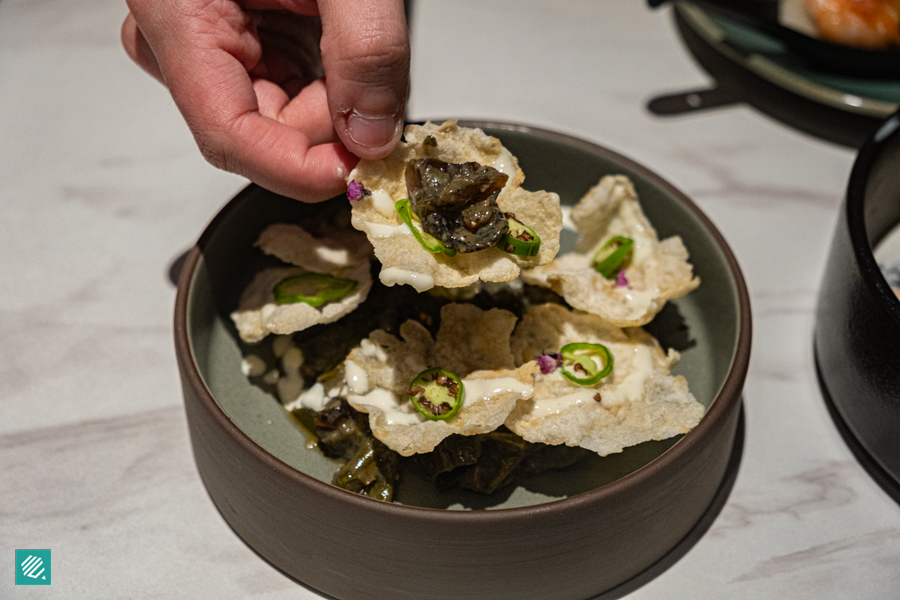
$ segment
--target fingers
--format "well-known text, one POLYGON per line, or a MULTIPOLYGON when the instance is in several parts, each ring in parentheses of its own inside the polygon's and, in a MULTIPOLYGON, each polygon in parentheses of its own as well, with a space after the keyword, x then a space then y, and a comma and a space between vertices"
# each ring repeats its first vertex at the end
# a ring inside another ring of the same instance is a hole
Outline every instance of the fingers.
MULTIPOLYGON (((345 178, 358 160, 342 144, 316 143, 333 139, 333 135, 323 131, 323 122, 330 128, 330 117, 324 97, 324 85, 320 83, 306 95, 302 93, 291 100, 271 83, 251 80, 249 72, 259 64, 262 53, 254 19, 233 2, 213 3, 202 1, 168 2, 157 0, 131 9, 140 25, 140 30, 128 19, 123 27, 123 39, 130 54, 146 69, 156 62, 157 70, 190 128, 205 158, 217 167, 243 175, 274 192, 308 202, 324 200, 346 190, 345 178), (302 129, 292 125, 301 119, 302 129)), ((131 0, 131 4, 141 4, 141 0, 131 0)))
POLYGON ((248 113, 235 121, 230 132, 218 138, 218 146, 206 146, 203 153, 213 165, 244 175, 265 188, 282 195, 306 202, 317 202, 331 198, 347 191, 346 178, 358 161, 341 143, 327 143, 311 146, 300 131, 254 113, 248 113))
POLYGON ((144 69, 167 85, 205 157, 215 166, 244 175, 276 192, 306 201, 322 200, 345 190, 345 178, 357 161, 356 157, 379 158, 388 155, 399 140, 408 89, 409 45, 402 0, 321 0, 317 5, 310 0, 247 0, 243 5, 264 9, 277 5, 301 13, 322 15, 322 63, 329 78, 302 87, 309 80, 305 72, 292 71, 316 54, 290 55, 283 50, 264 57, 259 35, 270 35, 266 44, 275 50, 282 46, 278 29, 257 31, 257 21, 234 2, 129 0, 132 13, 122 25, 122 40, 128 54, 144 69), (347 145, 335 144, 336 136, 347 145))
POLYGON ((322 60, 326 76, 329 108, 336 132, 351 152, 363 158, 380 158, 388 155, 400 138, 409 82, 410 49, 402 0, 319 0, 319 10, 322 20, 322 60))
MULTIPOLYGON (((255 90, 243 65, 228 53, 220 50, 205 51, 178 73, 166 76, 171 92, 207 160, 217 167, 243 175, 272 191, 307 202, 324 200, 346 190, 345 178, 357 161, 341 144, 312 145, 331 136, 322 132, 321 122, 329 122, 327 111, 310 106, 308 117, 301 122, 302 129, 281 121, 293 116, 294 112, 283 113, 285 105, 278 105, 287 98, 271 98, 273 83, 257 82, 255 90), (312 137, 306 134, 308 125, 314 128, 312 137)), ((302 93, 291 102, 303 103, 307 98, 302 93)), ((301 114, 300 108, 291 109, 301 114)))
POLYGON ((128 55, 144 70, 159 81, 163 81, 161 72, 157 60, 146 39, 138 27, 133 15, 129 13, 122 26, 121 33, 121 39, 124 47, 128 55))
POLYGON ((257 23, 256 27, 260 42, 264 49, 262 59, 250 74, 260 76, 280 84, 294 78, 308 83, 323 76, 319 44, 321 37, 321 24, 318 18, 297 15, 284 10, 260 10, 252 12, 257 23))
POLYGON ((332 143, 340 141, 333 128, 327 105, 327 99, 324 80, 317 80, 302 88, 296 96, 291 99, 283 84, 278 85, 266 80, 260 79, 253 82, 258 100, 260 114, 292 127, 302 132, 313 146, 325 143, 332 143))

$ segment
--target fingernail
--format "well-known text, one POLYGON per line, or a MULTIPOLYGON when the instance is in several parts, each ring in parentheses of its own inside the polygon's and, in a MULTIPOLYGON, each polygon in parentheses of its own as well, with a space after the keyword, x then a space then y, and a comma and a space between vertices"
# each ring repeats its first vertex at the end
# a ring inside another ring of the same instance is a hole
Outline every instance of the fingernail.
POLYGON ((348 133, 351 139, 361 146, 368 148, 377 148, 385 145, 393 141, 398 132, 400 124, 396 118, 389 116, 365 116, 353 110, 347 118, 348 133))

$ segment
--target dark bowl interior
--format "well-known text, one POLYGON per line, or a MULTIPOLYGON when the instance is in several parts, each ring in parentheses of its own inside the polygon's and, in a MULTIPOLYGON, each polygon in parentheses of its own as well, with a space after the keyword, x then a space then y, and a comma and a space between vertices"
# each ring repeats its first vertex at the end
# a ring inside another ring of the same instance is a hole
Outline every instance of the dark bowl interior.
POLYGON ((900 482, 900 378, 900 305, 875 260, 873 250, 900 222, 900 112, 888 119, 860 151, 852 171, 847 193, 834 236, 818 301, 815 346, 818 371, 825 392, 853 435, 884 472, 896 482, 900 482))
POLYGON ((438 492, 404 479, 396 504, 367 499, 328 484, 336 466, 308 447, 306 436, 275 399, 249 384, 239 367, 243 352, 228 316, 241 289, 263 257, 252 245, 267 224, 328 215, 346 204, 342 197, 319 205, 306 205, 279 197, 250 185, 216 216, 186 260, 176 301, 175 341, 194 456, 206 488, 225 520, 251 547, 277 567, 310 586, 338 598, 456 599, 517 600, 528 597, 579 600, 626 584, 688 540, 727 483, 726 474, 733 457, 744 382, 749 361, 751 318, 747 292, 738 264, 715 227, 683 194, 648 170, 608 150, 582 140, 538 129, 501 123, 462 122, 496 136, 520 159, 528 188, 556 190, 565 204, 572 204, 605 174, 624 173, 633 179, 647 214, 662 236, 681 235, 702 282, 700 288, 668 306, 650 327, 664 345, 680 349, 683 358, 674 371, 684 375, 707 413, 696 428, 679 439, 642 444, 616 455, 588 460, 492 497, 460 492, 438 492), (417 556, 442 557, 453 569, 430 569, 411 563, 417 556))

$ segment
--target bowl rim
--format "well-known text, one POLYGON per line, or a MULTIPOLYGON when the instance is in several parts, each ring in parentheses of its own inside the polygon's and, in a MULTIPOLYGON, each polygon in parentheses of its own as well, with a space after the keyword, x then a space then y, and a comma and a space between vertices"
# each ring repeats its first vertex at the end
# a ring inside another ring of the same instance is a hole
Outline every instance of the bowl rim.
MULTIPOLYGON (((203 406, 219 426, 247 451, 270 469, 291 480, 350 508, 380 512, 387 516, 427 520, 438 518, 451 522, 476 519, 494 522, 532 517, 548 513, 555 513, 564 508, 578 509, 642 485, 685 455, 690 454, 716 427, 724 425, 732 411, 730 405, 741 401, 741 393, 748 370, 752 332, 752 318, 748 291, 740 268, 734 255, 715 225, 690 199, 662 177, 623 155, 591 142, 566 134, 529 125, 493 120, 458 119, 460 126, 497 129, 520 132, 571 145, 598 155, 636 173, 680 201, 707 230, 726 259, 737 291, 738 309, 738 335, 730 368, 722 386, 700 423, 669 449, 646 465, 608 484, 573 496, 524 507, 476 509, 462 511, 404 505, 380 501, 356 494, 321 481, 294 468, 265 450, 237 426, 220 407, 203 381, 192 350, 187 323, 189 291, 202 253, 201 248, 217 228, 246 196, 255 193, 259 186, 252 184, 239 191, 211 220, 186 258, 178 283, 174 315, 174 332, 176 351, 182 358, 183 374, 186 384, 192 387, 203 406)), ((429 119, 435 123, 447 120, 429 119)))
POLYGON ((874 256, 874 252, 866 231, 865 204, 866 195, 871 172, 886 145, 900 138, 900 109, 884 122, 861 148, 853 165, 847 188, 845 206, 848 230, 854 254, 863 280, 871 293, 900 328, 900 301, 892 290, 874 256))

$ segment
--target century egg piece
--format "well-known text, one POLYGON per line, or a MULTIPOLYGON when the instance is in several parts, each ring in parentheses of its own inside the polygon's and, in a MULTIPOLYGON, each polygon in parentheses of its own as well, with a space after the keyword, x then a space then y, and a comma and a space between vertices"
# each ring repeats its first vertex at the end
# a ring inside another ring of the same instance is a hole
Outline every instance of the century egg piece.
POLYGON ((405 177, 412 208, 420 220, 423 230, 439 240, 447 247, 462 253, 478 251, 491 247, 508 231, 509 225, 504 213, 498 206, 497 199, 509 177, 491 166, 483 166, 476 162, 452 163, 433 158, 420 158, 409 161, 405 171, 405 177))

